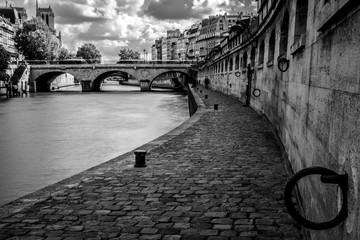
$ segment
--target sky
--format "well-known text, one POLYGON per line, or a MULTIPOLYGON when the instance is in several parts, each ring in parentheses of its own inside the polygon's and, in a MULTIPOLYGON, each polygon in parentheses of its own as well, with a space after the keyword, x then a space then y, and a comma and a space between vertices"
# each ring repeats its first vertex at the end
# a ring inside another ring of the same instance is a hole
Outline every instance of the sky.
MULTIPOLYGON (((85 43, 93 43, 100 50, 103 60, 110 59, 108 60, 118 59, 118 54, 120 49, 129 48, 133 50, 138 51, 142 54, 144 49, 150 54, 151 48, 155 40, 166 35, 167 30, 179 29, 182 31, 188 28, 194 23, 198 22, 212 15, 228 13, 228 14, 242 12, 256 12, 256 0, 38 0, 39 7, 46 7, 51 6, 55 15, 55 27, 57 31, 61 31, 63 47, 67 48, 70 52, 76 52, 78 48, 85 43)), ((35 4, 36 0, 7 0, 9 4, 15 7, 24 7, 30 19, 35 16, 35 4)), ((6 0, 0 0, 0 4, 4 6, 6 0)))

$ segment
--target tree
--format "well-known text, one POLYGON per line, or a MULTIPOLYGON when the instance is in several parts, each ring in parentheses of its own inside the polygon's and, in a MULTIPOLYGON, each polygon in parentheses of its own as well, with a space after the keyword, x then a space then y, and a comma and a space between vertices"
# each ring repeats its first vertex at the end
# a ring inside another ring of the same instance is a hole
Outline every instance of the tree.
POLYGON ((19 52, 23 54, 27 60, 52 60, 56 58, 60 44, 60 42, 54 34, 49 28, 42 20, 37 18, 33 18, 33 19, 24 23, 22 28, 17 31, 14 38, 15 46, 19 52))
POLYGON ((58 59, 61 60, 67 59, 71 59, 75 58, 75 54, 71 52, 69 52, 66 48, 62 48, 59 50, 59 54, 58 59))
POLYGON ((100 63, 101 61, 101 54, 99 50, 91 43, 86 43, 79 47, 75 57, 79 57, 82 58, 85 60, 89 63, 100 63))
POLYGON ((120 59, 121 60, 136 59, 140 59, 140 53, 131 49, 121 49, 118 55, 119 55, 120 59))
POLYGON ((0 44, 0 71, 2 71, 6 69, 7 69, 8 65, 9 65, 10 57, 10 56, 4 47, 0 44))

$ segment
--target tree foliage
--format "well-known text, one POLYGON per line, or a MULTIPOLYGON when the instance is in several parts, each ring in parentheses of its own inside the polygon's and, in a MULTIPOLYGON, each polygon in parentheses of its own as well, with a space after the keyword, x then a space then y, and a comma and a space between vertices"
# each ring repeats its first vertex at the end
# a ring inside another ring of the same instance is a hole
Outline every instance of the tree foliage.
POLYGON ((23 28, 18 30, 14 38, 16 49, 24 55, 27 60, 52 60, 56 58, 60 44, 60 42, 57 38, 51 31, 47 25, 39 18, 33 18, 32 20, 28 21, 23 24, 23 28))
POLYGON ((77 57, 83 58, 85 60, 89 63, 100 63, 101 61, 101 55, 100 51, 96 48, 96 46, 91 43, 86 43, 79 47, 77 51, 76 56, 77 57))
POLYGON ((67 59, 71 59, 75 58, 75 54, 71 52, 69 52, 66 48, 62 48, 59 50, 59 54, 58 59, 61 60, 67 59))
POLYGON ((0 71, 7 69, 8 65, 9 65, 10 57, 10 56, 4 47, 0 44, 0 71))
POLYGON ((119 55, 120 60, 139 59, 140 59, 140 53, 131 49, 121 49, 118 55, 119 55))

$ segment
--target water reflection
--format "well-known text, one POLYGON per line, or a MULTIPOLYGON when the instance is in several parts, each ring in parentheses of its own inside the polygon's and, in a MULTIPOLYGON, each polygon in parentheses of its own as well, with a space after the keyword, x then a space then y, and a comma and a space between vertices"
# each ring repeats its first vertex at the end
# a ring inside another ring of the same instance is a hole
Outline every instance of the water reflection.
POLYGON ((135 148, 165 133, 185 121, 188 117, 188 112, 186 96, 173 92, 140 92, 139 87, 119 86, 104 86, 106 92, 89 93, 73 92, 41 93, 31 94, 26 98, 14 98, 0 103, 0 205, 94 166, 135 148))

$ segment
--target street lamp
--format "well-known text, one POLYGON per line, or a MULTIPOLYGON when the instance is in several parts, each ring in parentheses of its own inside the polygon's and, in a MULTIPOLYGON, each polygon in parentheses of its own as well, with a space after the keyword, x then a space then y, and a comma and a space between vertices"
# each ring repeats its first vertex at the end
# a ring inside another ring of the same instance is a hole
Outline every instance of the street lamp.
POLYGON ((146 60, 146 55, 147 53, 145 49, 143 50, 144 56, 143 54, 144 58, 144 63, 146 60))

